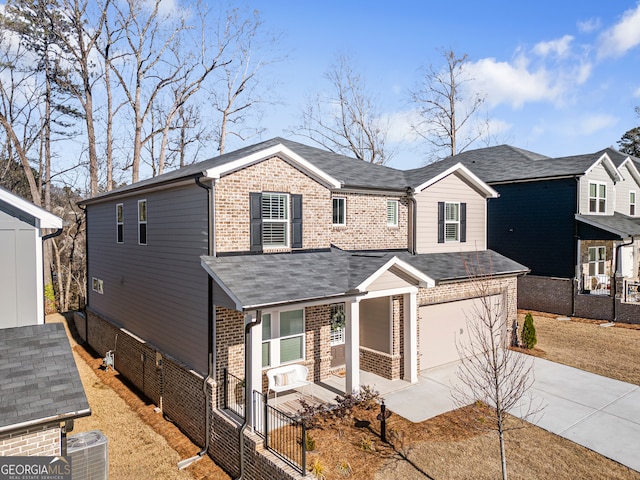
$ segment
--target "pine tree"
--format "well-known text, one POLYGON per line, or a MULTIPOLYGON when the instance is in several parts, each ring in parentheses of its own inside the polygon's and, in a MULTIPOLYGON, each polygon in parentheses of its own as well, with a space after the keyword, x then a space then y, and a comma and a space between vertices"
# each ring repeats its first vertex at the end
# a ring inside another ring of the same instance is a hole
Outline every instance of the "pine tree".
POLYGON ((522 334, 522 338, 523 346, 528 349, 534 348, 537 342, 535 327, 531 313, 526 314, 522 334))

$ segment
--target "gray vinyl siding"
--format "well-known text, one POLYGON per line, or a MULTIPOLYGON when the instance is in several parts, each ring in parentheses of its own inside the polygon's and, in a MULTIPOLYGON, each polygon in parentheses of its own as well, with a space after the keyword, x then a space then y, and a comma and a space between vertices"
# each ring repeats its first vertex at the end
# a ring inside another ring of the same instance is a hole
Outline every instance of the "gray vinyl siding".
POLYGON ((207 362, 207 275, 200 265, 200 255, 207 255, 207 191, 195 185, 159 191, 88 206, 88 245, 89 307, 136 335, 204 374, 207 362), (139 245, 137 209, 139 199, 147 199, 147 245, 139 245), (119 202, 124 205, 124 243, 118 244, 116 234, 116 206, 119 202), (92 290, 93 277, 103 280, 103 295, 92 290))
POLYGON ((589 183, 602 183, 606 184, 606 215, 613 215, 616 202, 616 193, 613 180, 601 162, 595 167, 586 175, 580 177, 580 188, 579 192, 580 198, 579 204, 580 214, 587 215, 597 214, 599 213, 589 211, 589 183))
POLYGON ((380 275, 377 279, 370 284, 367 289, 369 291, 377 291, 393 289, 405 288, 411 285, 408 282, 391 272, 387 271, 380 275))
POLYGON ((0 328, 9 328, 37 324, 42 321, 38 318, 37 302, 43 302, 43 298, 38 298, 38 286, 37 277, 39 270, 36 264, 37 258, 36 252, 39 247, 36 242, 40 241, 34 227, 0 211, 0 305, 2 305, 2 312, 0 316, 0 328))
POLYGON ((451 174, 416 195, 417 212, 416 231, 417 237, 416 241, 417 253, 449 252, 486 250, 486 198, 480 193, 456 174, 451 174), (438 202, 458 202, 467 204, 466 219, 466 242, 454 242, 438 243, 438 202))
POLYGON ((634 191, 636 195, 636 211, 635 216, 640 215, 639 208, 640 204, 639 202, 640 188, 626 165, 620 170, 624 180, 617 182, 615 186, 616 192, 616 200, 615 211, 616 211, 625 215, 630 215, 630 208, 629 197, 630 191, 634 191))

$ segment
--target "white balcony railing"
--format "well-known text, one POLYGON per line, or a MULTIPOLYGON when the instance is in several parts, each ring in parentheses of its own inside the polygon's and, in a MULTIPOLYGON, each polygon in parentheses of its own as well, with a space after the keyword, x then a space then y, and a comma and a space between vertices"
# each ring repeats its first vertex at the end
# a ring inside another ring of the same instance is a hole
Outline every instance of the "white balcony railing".
POLYGON ((583 275, 583 290, 587 293, 599 295, 609 295, 611 286, 610 281, 610 277, 607 275, 583 275))

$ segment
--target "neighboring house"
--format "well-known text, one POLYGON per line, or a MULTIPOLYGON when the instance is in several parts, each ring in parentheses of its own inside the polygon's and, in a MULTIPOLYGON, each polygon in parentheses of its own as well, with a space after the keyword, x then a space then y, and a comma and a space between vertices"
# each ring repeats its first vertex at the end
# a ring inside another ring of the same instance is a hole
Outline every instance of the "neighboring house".
POLYGON ((640 234, 640 211, 637 204, 640 191, 639 160, 609 148, 590 154, 558 158, 551 158, 509 146, 504 145, 465 152, 437 163, 433 168, 446 169, 452 165, 462 163, 498 192, 500 197, 489 201, 488 247, 530 267, 531 274, 519 279, 519 307, 575 316, 638 323, 640 318, 638 289, 640 234))
MULTIPOLYGON (((323 381, 337 368, 346 371, 346 391, 358 389, 361 369, 386 378, 416 382, 420 370, 457 360, 456 340, 467 339, 466 322, 478 300, 478 273, 510 324, 515 327, 517 277, 526 273, 528 268, 486 248, 487 201, 498 193, 460 163, 431 175, 421 171, 405 172, 357 160, 286 140, 277 138, 86 200, 89 294, 86 317, 76 322, 82 335, 100 352, 115 349, 116 368, 130 379, 196 440, 205 444, 205 404, 201 382, 209 382, 211 407, 220 407, 223 370, 245 380, 247 391, 265 389, 267 369, 298 362, 308 367, 311 381, 323 381)), ((237 472, 237 451, 226 437, 237 434, 237 424, 214 411, 210 452, 223 467, 237 472)))
POLYGON ((62 229, 61 219, 4 189, 0 188, 0 304, 2 308, 0 315, 0 328, 6 328, 44 323, 43 246, 43 241, 48 237, 43 234, 44 229, 62 229))
POLYGON ((90 415, 91 413, 63 324, 53 323, 0 329, 0 378, 2 382, 0 389, 0 456, 55 456, 66 455, 66 434, 72 430, 74 419, 90 415))

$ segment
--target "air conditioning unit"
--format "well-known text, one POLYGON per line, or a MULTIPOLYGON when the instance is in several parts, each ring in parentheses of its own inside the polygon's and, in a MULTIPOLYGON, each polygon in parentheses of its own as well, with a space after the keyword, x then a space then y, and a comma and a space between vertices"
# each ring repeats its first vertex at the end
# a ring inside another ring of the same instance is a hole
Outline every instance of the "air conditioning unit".
POLYGON ((67 456, 71 458, 72 466, 72 476, 73 480, 108 480, 108 440, 104 434, 98 430, 82 432, 67 437, 67 456))

